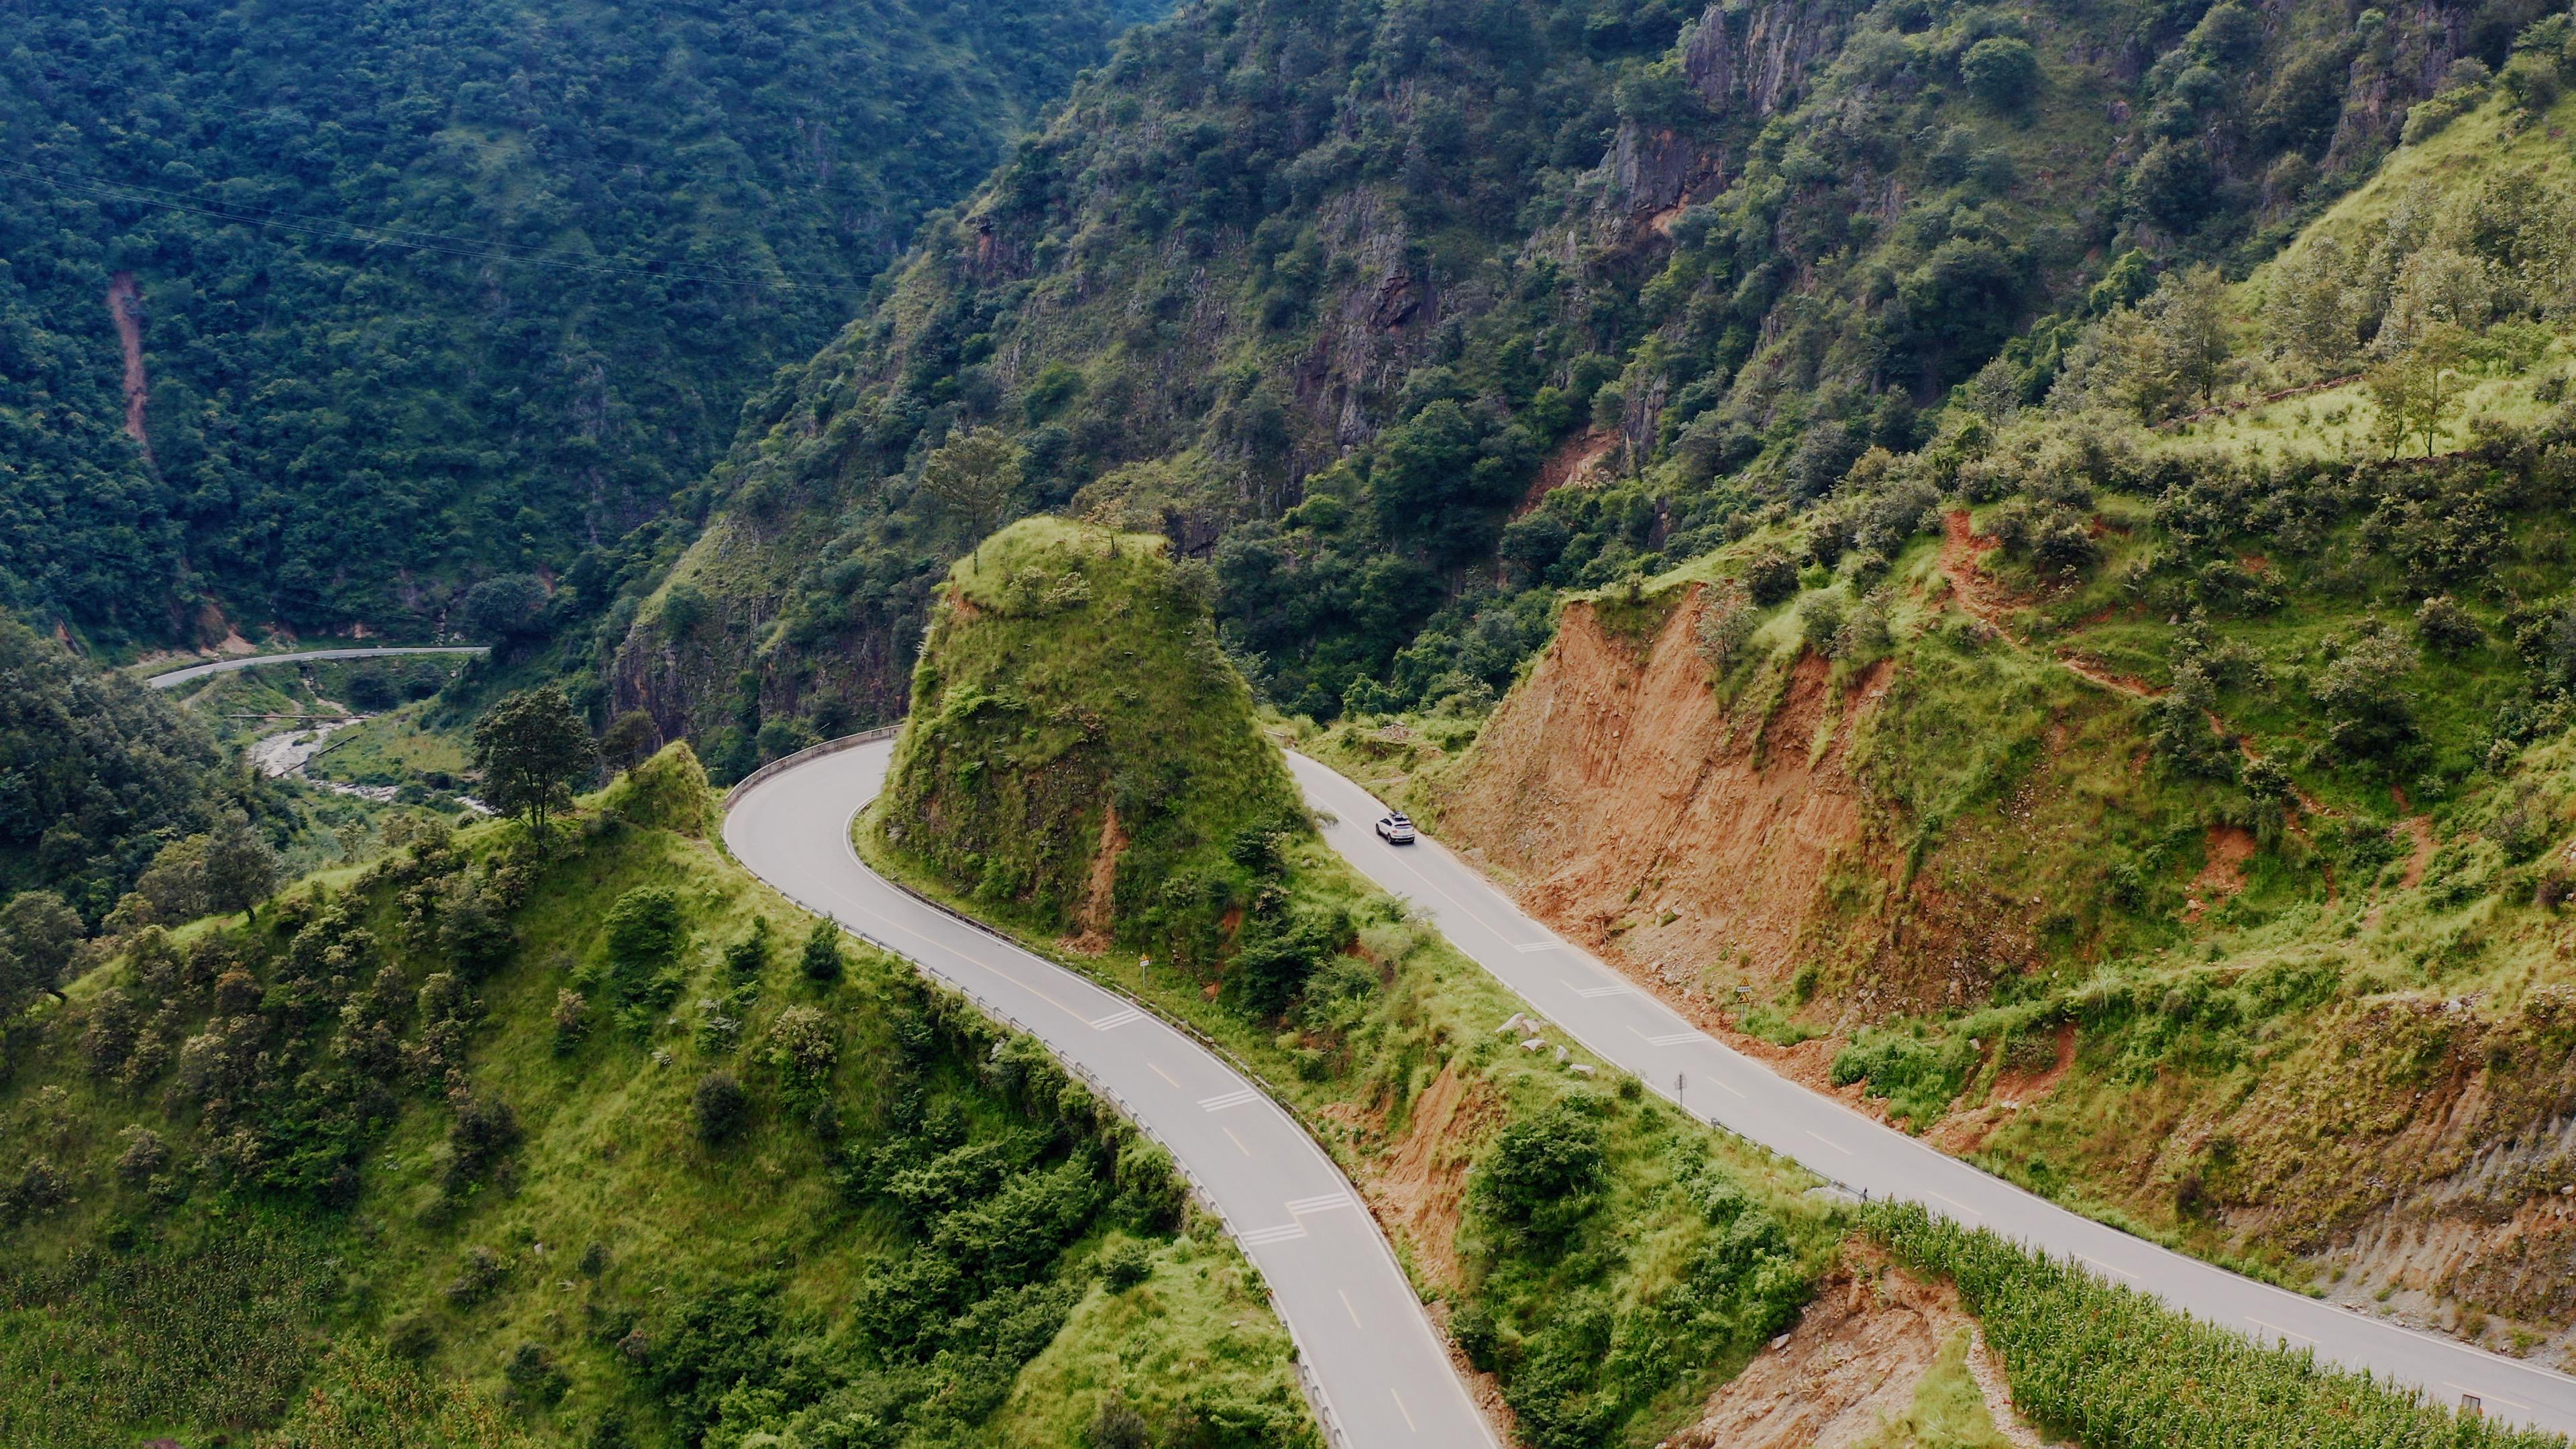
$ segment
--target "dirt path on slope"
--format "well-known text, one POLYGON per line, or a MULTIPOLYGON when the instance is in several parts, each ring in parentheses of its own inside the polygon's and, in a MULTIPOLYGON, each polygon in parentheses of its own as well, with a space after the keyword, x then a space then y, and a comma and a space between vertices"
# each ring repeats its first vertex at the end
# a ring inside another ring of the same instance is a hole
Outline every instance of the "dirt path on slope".
MULTIPOLYGON (((1953 596, 1970 615, 2020 647, 2032 647, 2008 623, 2012 600, 1982 571, 1979 558, 1997 546, 1992 540, 1981 539, 1974 533, 1968 510, 1956 509, 1944 515, 1944 532, 1938 567, 1951 584, 1953 596)), ((2069 650, 2058 650, 2053 656, 2062 667, 2103 688, 2141 700, 2162 696, 2164 689, 2133 677, 2121 675, 2095 661, 2069 650)))
POLYGON ((139 444, 147 464, 158 471, 147 430, 146 413, 149 389, 140 328, 141 302, 133 273, 122 271, 113 274, 106 299, 121 346, 123 361, 123 389, 126 413, 125 430, 139 444))

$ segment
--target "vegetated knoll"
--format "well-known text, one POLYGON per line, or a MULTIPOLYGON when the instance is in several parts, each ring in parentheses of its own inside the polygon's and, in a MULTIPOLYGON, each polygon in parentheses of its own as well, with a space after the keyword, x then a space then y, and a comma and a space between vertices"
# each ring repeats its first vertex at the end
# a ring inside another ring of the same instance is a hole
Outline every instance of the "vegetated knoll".
POLYGON ((1253 1274, 1213 1225, 1192 1213, 1168 1160, 1020 1039, 876 952, 850 949, 735 868, 703 833, 715 803, 695 762, 678 746, 620 779, 542 852, 515 823, 419 833, 372 863, 302 882, 256 916, 136 932, 56 1005, 4 1023, 9 1072, 0 1085, 0 1441, 72 1445, 157 1433, 272 1446, 510 1445, 1093 1445, 1120 1431, 1188 1444, 1314 1446, 1286 1341, 1253 1274))
POLYGON ((1717 545, 1768 504, 1811 504, 1868 448, 1921 446, 1953 385, 2023 402, 2048 391, 2089 323, 2200 261, 2250 267, 2361 179, 2400 136, 2411 103, 2521 64, 2536 95, 2555 82, 2508 54, 2541 0, 2399 8, 2355 22, 2342 4, 2041 8, 1774 0, 1746 5, 1517 0, 1388 20, 1373 4, 1228 0, 1139 31, 957 215, 936 221, 877 307, 749 410, 734 451, 711 475, 712 520, 668 576, 681 608, 646 601, 607 667, 617 708, 645 708, 729 772, 854 722, 892 717, 944 558, 1014 513, 1062 507, 1165 533, 1218 568, 1218 614, 1267 696, 1318 720, 1502 688, 1545 637, 1547 591, 1652 572, 1717 545), (971 454, 981 488, 933 487, 933 475, 971 454))
POLYGON ((1229 854, 1258 856, 1273 835, 1308 833, 1300 804, 1276 750, 1253 724, 1249 690, 1219 649, 1208 610, 1206 569, 1167 561, 1164 539, 1036 517, 1001 531, 952 568, 914 673, 913 702, 874 821, 887 843, 961 892, 1044 928, 1079 932, 1093 951, 1116 939, 1182 957, 1208 957, 1231 927, 1199 882, 1227 868, 1229 854))
POLYGON ((1534 1445, 1555 1449, 1645 1441, 1685 1423, 1691 1406, 1793 1317, 1838 1235, 1805 1180, 1644 1095, 1633 1079, 1614 1082, 1395 901, 1362 885, 1317 836, 1273 747, 1254 724, 1250 695, 1220 651, 1191 565, 1167 563, 1163 540, 1036 518, 1014 525, 954 567, 917 669, 917 698, 882 802, 858 827, 860 847, 885 870, 1022 932, 1025 940, 1198 1026, 1251 1066, 1349 1169, 1463 1352, 1534 1445))

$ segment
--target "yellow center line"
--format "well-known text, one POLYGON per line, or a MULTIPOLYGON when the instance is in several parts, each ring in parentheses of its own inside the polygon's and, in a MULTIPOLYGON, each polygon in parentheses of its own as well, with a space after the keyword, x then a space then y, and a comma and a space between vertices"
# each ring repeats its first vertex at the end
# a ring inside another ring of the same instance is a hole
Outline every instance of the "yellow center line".
POLYGON ((1234 1133, 1230 1127, 1225 1127, 1224 1132, 1247 1157, 1252 1156, 1252 1150, 1234 1133))
POLYGON ((1418 1428, 1413 1419, 1399 1392, 1390 1387, 1390 1393, 1394 1398, 1400 1413, 1404 1418, 1409 1430, 1418 1433, 1418 1428))
POLYGON ((1336 1290, 1339 1295, 1356 1329, 1363 1328, 1355 1308, 1346 1290, 1336 1290))
POLYGON ((1148 1061, 1148 1067, 1169 1084, 1180 1089, 1181 1084, 1157 1064, 1148 1061))

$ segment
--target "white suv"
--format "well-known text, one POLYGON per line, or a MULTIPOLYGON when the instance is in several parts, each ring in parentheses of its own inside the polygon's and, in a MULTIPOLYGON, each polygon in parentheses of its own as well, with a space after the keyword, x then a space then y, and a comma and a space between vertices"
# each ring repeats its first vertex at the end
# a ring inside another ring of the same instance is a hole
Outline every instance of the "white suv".
POLYGON ((1374 824, 1375 833, 1383 841, 1392 845, 1405 845, 1414 843, 1416 836, 1414 826, 1406 816, 1400 813, 1393 813, 1382 818, 1374 824))

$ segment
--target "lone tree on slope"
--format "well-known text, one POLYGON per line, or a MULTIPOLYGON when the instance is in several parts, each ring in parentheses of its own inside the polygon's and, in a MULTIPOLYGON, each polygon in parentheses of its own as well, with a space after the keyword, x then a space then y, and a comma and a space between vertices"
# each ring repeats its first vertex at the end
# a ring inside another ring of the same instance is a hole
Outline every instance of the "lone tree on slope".
POLYGON ((956 436, 930 455, 924 466, 920 485, 938 502, 940 513, 980 547, 980 541, 999 526, 1022 479, 1023 460, 1020 448, 996 429, 984 426, 956 436))
POLYGON ((542 844, 551 814, 570 805, 573 784, 587 775, 597 763, 597 747, 580 717, 556 686, 548 685, 506 696, 479 720, 474 731, 474 752, 488 801, 494 809, 523 819, 542 844))

